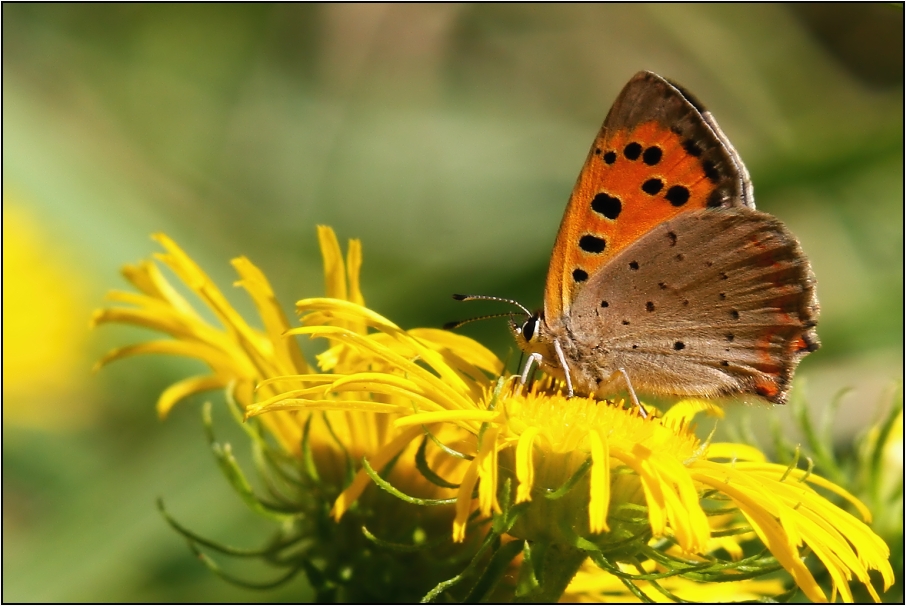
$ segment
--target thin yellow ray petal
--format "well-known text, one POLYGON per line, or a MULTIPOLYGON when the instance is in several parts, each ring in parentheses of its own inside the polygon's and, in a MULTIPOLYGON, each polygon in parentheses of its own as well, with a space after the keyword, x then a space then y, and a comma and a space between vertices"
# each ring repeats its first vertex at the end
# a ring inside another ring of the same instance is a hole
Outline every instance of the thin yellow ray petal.
POLYGON ((814 484, 828 490, 849 501, 859 512, 866 524, 871 522, 871 513, 861 501, 843 488, 819 476, 800 469, 788 470, 787 466, 771 463, 737 463, 736 468, 758 474, 776 474, 780 475, 787 474, 789 478, 800 480, 808 476, 806 480, 809 484, 814 484))
POLYGON ((712 402, 697 398, 687 398, 678 402, 665 412, 661 420, 666 426, 680 428, 688 425, 699 412, 705 412, 710 416, 724 417, 723 410, 712 402))
MULTIPOLYGON (((232 306, 216 285, 198 265, 180 248, 170 239, 162 234, 156 234, 155 237, 168 252, 164 254, 156 254, 155 257, 165 264, 207 304, 245 353, 259 368, 271 365, 268 361, 273 355, 273 345, 259 333, 250 327, 232 306)), ((274 372, 264 374, 286 374, 274 372)))
MULTIPOLYGON (((475 407, 472 401, 466 394, 453 388, 444 378, 438 377, 407 358, 393 351, 374 340, 344 328, 329 326, 318 327, 304 327, 291 330, 288 334, 310 334, 348 343, 355 347, 363 348, 386 360, 389 365, 405 372, 408 378, 419 383, 426 393, 430 393, 444 408, 466 409, 475 407)), ((423 359, 436 356, 436 352, 423 351, 423 359)))
POLYGON ((409 400, 416 405, 401 405, 407 412, 412 413, 414 408, 419 410, 438 411, 446 410, 432 399, 424 396, 417 392, 407 390, 385 382, 367 381, 355 381, 336 387, 331 386, 328 390, 340 393, 353 392, 368 392, 374 394, 380 394, 409 400))
MULTIPOLYGON (((318 297, 302 299, 296 302, 296 309, 298 313, 323 312, 338 316, 348 320, 360 321, 364 320, 368 325, 384 332, 402 331, 397 325, 379 314, 365 307, 343 300, 335 298, 318 297)), ((302 318, 303 324, 306 318, 302 318)))
POLYGON ((493 426, 486 428, 483 434, 477 457, 479 477, 479 507, 483 515, 487 516, 491 515, 492 511, 499 513, 501 512, 496 496, 498 479, 497 452, 497 438, 500 431, 499 427, 493 426))
POLYGON ((331 383, 337 379, 347 375, 322 373, 320 374, 312 374, 284 375, 267 378, 260 381, 257 386, 259 388, 276 383, 283 382, 290 383, 294 382, 322 384, 325 383, 331 383))
POLYGON ((399 419, 394 420, 394 426, 401 427, 439 422, 454 422, 465 421, 470 423, 470 429, 476 428, 476 425, 485 422, 492 422, 502 414, 498 411, 474 410, 453 410, 421 413, 408 415, 399 419))
POLYGON ((516 451, 516 476, 519 483, 517 488, 516 503, 526 502, 531 500, 531 493, 534 483, 533 443, 540 430, 535 426, 530 427, 521 434, 518 441, 516 451))
POLYGON ((283 336, 290 327, 289 321, 278 302, 274 293, 266 277, 261 270, 245 257, 238 257, 231 262, 240 276, 239 283, 251 296, 264 325, 266 333, 274 346, 275 355, 280 362, 280 366, 285 368, 287 373, 295 372, 300 373, 311 372, 297 343, 294 339, 283 336))
MULTIPOLYGON (((181 319, 185 322, 187 314, 177 309, 166 300, 141 293, 126 291, 112 290, 105 293, 104 298, 107 301, 130 304, 140 308, 145 308, 181 319)), ((188 316, 191 322, 202 322, 202 320, 194 316, 188 316)))
POLYGON ((801 519, 800 524, 805 541, 812 549, 817 557, 823 562, 833 578, 841 585, 840 592, 848 596, 851 603, 852 597, 847 582, 854 572, 859 581, 870 585, 870 577, 867 569, 854 552, 845 538, 825 520, 806 508, 800 507, 797 512, 801 519), (842 585, 846 585, 845 590, 842 585))
MULTIPOLYGON (((122 274, 125 278, 142 291, 154 298, 162 300, 179 312, 200 322, 201 318, 190 303, 180 294, 176 290, 163 275, 157 265, 150 261, 143 261, 136 266, 127 266, 122 269, 122 274)), ((162 233, 151 237, 159 242, 167 241, 173 246, 177 246, 162 233)))
POLYGON ((348 297, 349 301, 358 305, 365 306, 364 298, 360 288, 360 273, 362 262, 362 247, 360 239, 350 239, 348 243, 347 258, 347 271, 349 287, 349 293, 348 297))
POLYGON ((331 389, 339 389, 350 384, 371 383, 376 383, 401 389, 410 392, 415 392, 419 389, 419 385, 414 381, 405 377, 384 373, 364 372, 342 376, 332 383, 331 389))
POLYGON ((304 399, 315 400, 325 400, 325 394, 330 390, 323 385, 315 385, 311 387, 287 390, 278 393, 265 399, 257 401, 250 408, 262 409, 277 403, 284 402, 288 400, 300 400, 304 399))
POLYGON ((698 492, 687 468, 674 459, 667 457, 661 457, 656 460, 656 465, 660 470, 662 476, 670 481, 673 485, 689 524, 689 529, 694 538, 692 542, 695 551, 701 551, 705 549, 711 530, 708 519, 701 506, 698 492))
POLYGON ((206 362, 216 370, 221 371, 233 368, 232 360, 225 356, 218 350, 197 342, 171 340, 167 339, 142 343, 126 346, 112 350, 95 363, 93 370, 95 371, 112 362, 130 356, 142 354, 155 354, 176 355, 197 358, 206 362))
MULTIPOLYGON (((143 297, 144 301, 131 301, 142 306, 138 309, 118 307, 100 309, 95 311, 90 322, 91 327, 106 323, 115 323, 132 324, 168 334, 177 339, 188 341, 199 341, 207 344, 216 349, 222 350, 227 357, 244 360, 247 358, 234 340, 224 333, 215 329, 197 318, 183 314, 162 302, 143 297)), ((247 365, 245 370, 251 371, 251 367, 247 365)))
POLYGON ((317 225, 317 233, 322 256, 325 279, 326 295, 332 298, 346 300, 348 295, 347 291, 346 276, 342 253, 335 232, 329 226, 317 225))
POLYGON ((247 419, 264 414, 279 411, 304 410, 344 411, 357 412, 368 412, 386 414, 402 414, 408 410, 408 406, 397 404, 390 404, 368 401, 325 399, 297 399, 290 398, 263 405, 254 405, 247 407, 245 415, 247 419))
POLYGON ((652 468, 652 473, 656 477, 663 496, 668 523, 679 545, 685 550, 691 552, 697 552, 703 549, 710 534, 710 527, 708 527, 708 535, 702 538, 694 534, 688 513, 675 489, 675 485, 649 460, 644 463, 652 468))
POLYGON ((609 527, 607 523, 607 517, 610 501, 610 457, 608 440, 605 432, 601 428, 591 429, 588 435, 592 460, 590 483, 589 522, 589 529, 591 533, 609 532, 609 527))
MULTIPOLYGON (((795 582, 812 602, 827 602, 827 597, 807 568, 799 557, 798 550, 790 546, 790 541, 784 529, 771 512, 765 509, 759 501, 757 496, 749 496, 740 488, 729 482, 727 470, 717 470, 710 468, 691 469, 692 478, 725 494, 734 501, 760 539, 768 548, 781 565, 792 575, 795 582), (719 475, 711 476, 715 471, 720 471, 719 475)), ((743 474, 733 473, 733 478, 743 474)))
MULTIPOLYGON (((348 302, 328 299, 308 299, 297 302, 297 308, 300 312, 312 309, 321 309, 330 310, 334 313, 347 312, 359 318, 364 317, 366 322, 385 333, 389 334, 404 345, 412 348, 421 359, 440 375, 437 381, 436 387, 451 394, 456 393, 462 399, 469 391, 469 387, 456 372, 444 363, 443 356, 404 331, 400 329, 374 312, 348 302)), ((308 334, 295 329, 288 334, 308 334)), ((302 318, 303 325, 307 320, 302 318)))
POLYGON ((649 510, 648 515, 653 534, 657 536, 663 536, 667 525, 667 519, 666 506, 661 489, 656 478, 652 476, 650 471, 636 455, 618 449, 610 448, 610 456, 619 460, 634 470, 639 477, 649 510))
POLYGON ((776 477, 760 478, 754 474, 741 472, 747 463, 739 463, 731 466, 704 460, 698 460, 691 467, 697 469, 710 469, 716 477, 722 475, 728 479, 732 477, 734 482, 742 489, 753 495, 757 495, 759 507, 769 511, 773 515, 780 518, 785 531, 785 535, 789 541, 791 550, 795 550, 797 546, 801 545, 801 540, 795 520, 791 515, 791 510, 780 501, 775 493, 765 487, 764 480, 773 483, 779 480, 780 474, 776 477))
POLYGON ((92 315, 91 323, 95 326, 106 323, 114 323, 131 324, 166 333, 176 338, 192 339, 197 334, 172 316, 163 316, 159 314, 141 309, 123 308, 116 307, 96 310, 92 315))
POLYGON ((472 505, 472 495, 474 488, 479 476, 478 468, 479 464, 477 458, 471 462, 467 468, 463 478, 457 491, 456 510, 453 526, 453 541, 458 543, 463 541, 465 538, 468 520, 472 505))
POLYGON ((709 443, 707 450, 706 455, 709 460, 718 459, 728 459, 736 461, 745 461, 762 462, 766 461, 765 455, 758 449, 749 445, 733 443, 709 443))
POLYGON ((455 353, 469 363, 493 374, 501 374, 503 370, 503 364, 494 353, 476 341, 464 336, 445 330, 425 328, 408 330, 410 334, 419 339, 446 348, 455 353))
POLYGON ((174 405, 181 400, 195 393, 217 389, 221 389, 227 386, 230 382, 220 377, 207 375, 209 376, 197 376, 184 379, 168 387, 160 396, 157 403, 157 411, 160 418, 165 418, 174 405))
POLYGON ((818 531, 818 537, 809 532, 808 522, 803 520, 803 534, 809 538, 806 542, 812 550, 817 558, 821 561, 831 577, 835 590, 839 591, 844 602, 852 603, 854 599, 849 586, 849 581, 853 577, 850 573, 851 569, 840 556, 841 554, 833 549, 827 541, 831 538, 818 531))

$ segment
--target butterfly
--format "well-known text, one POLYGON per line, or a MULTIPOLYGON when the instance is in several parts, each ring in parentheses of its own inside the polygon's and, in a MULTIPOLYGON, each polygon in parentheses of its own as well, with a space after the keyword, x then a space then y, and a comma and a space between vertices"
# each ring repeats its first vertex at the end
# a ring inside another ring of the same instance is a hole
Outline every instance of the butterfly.
MULTIPOLYGON (((527 317, 521 324, 509 319, 514 338, 529 358, 521 377, 524 383, 533 363, 565 382, 569 394, 606 396, 623 382, 637 405, 636 390, 652 394, 707 397, 742 396, 782 404, 787 400, 794 371, 801 358, 821 345, 815 329, 819 311, 813 271, 796 238, 778 219, 755 209, 752 183, 741 159, 712 116, 698 100, 681 87, 653 73, 639 71, 620 92, 594 142, 572 192, 556 238, 546 280, 543 309, 532 314, 520 304, 527 317)), ((460 300, 494 297, 455 295, 460 300)))

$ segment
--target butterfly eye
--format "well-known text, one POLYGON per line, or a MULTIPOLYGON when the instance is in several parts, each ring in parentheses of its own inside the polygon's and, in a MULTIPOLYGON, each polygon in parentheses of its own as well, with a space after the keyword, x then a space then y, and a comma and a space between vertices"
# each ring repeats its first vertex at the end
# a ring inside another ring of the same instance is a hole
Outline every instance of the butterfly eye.
POLYGON ((537 320, 536 316, 532 316, 523 324, 522 329, 522 335, 526 341, 531 341, 535 331, 537 320))

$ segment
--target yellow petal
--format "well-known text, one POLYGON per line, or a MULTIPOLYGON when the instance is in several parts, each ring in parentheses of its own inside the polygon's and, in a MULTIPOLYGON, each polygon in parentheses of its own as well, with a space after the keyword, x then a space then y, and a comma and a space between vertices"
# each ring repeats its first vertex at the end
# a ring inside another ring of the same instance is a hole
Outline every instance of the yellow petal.
POLYGON ((707 459, 723 459, 762 462, 766 461, 765 455, 756 448, 745 444, 729 443, 710 443, 707 448, 707 459))
POLYGON ((412 414, 394 421, 394 426, 401 427, 439 422, 446 422, 469 421, 473 425, 492 421, 501 415, 498 411, 464 410, 451 410, 447 411, 443 411, 412 414))
POLYGON ((491 515, 492 510, 499 513, 501 511, 497 499, 497 474, 498 470, 497 461, 497 438, 501 428, 492 426, 486 428, 483 434, 477 458, 480 482, 479 487, 479 506, 483 515, 487 516, 491 515))
POLYGON ((609 527, 606 521, 610 502, 610 457, 608 440, 606 435, 602 429, 596 428, 589 432, 590 448, 592 461, 590 485, 589 520, 589 530, 593 533, 597 533, 609 531, 609 527))
POLYGON ((319 225, 317 227, 318 235, 323 261, 326 291, 328 297, 336 299, 347 300, 347 293, 346 274, 341 250, 336 235, 330 227, 319 225))
POLYGON ((516 503, 526 502, 531 500, 531 493, 534 483, 533 443, 535 438, 539 432, 539 428, 535 427, 530 427, 520 435, 516 450, 516 476, 519 483, 517 488, 516 503))
POLYGON ((165 418, 174 405, 181 400, 193 394, 210 390, 223 388, 230 382, 220 377, 214 376, 198 376, 182 380, 168 387, 160 396, 157 405, 157 410, 158 414, 161 418, 165 418))
POLYGON ((453 542, 462 542, 465 538, 468 521, 472 505, 472 493, 479 476, 478 467, 478 460, 477 458, 471 462, 467 468, 463 478, 457 491, 456 510, 453 526, 453 542))
POLYGON ((278 302, 270 285, 264 274, 244 256, 231 261, 240 277, 239 283, 251 296, 264 325, 265 331, 274 346, 274 352, 279 362, 279 366, 285 374, 311 372, 296 341, 283 334, 290 329, 289 321, 278 302))

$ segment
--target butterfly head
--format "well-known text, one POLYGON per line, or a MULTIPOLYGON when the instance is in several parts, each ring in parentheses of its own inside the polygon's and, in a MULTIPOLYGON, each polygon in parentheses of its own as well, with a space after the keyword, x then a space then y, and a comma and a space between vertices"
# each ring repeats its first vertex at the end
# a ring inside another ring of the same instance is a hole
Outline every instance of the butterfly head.
POLYGON ((517 343, 522 350, 528 353, 540 352, 546 348, 543 346, 545 325, 543 311, 539 310, 533 313, 526 307, 514 300, 484 295, 453 295, 454 299, 462 301, 475 300, 487 300, 503 302, 516 306, 522 311, 521 317, 525 318, 520 322, 517 318, 518 314, 511 312, 489 315, 462 321, 448 323, 444 328, 451 329, 461 326, 466 323, 477 320, 503 316, 508 316, 510 329, 517 343))
POLYGON ((525 317, 524 321, 520 323, 511 316, 509 324, 515 340, 520 349, 527 354, 540 354, 540 364, 549 372, 560 375, 556 367, 560 366, 552 361, 557 359, 553 347, 553 339, 550 328, 545 319, 544 312, 540 310, 525 317))
POLYGON ((539 310, 532 314, 527 316, 524 321, 520 323, 511 315, 509 322, 510 328, 518 345, 525 351, 530 351, 533 344, 540 343, 543 323, 543 312, 539 310))

